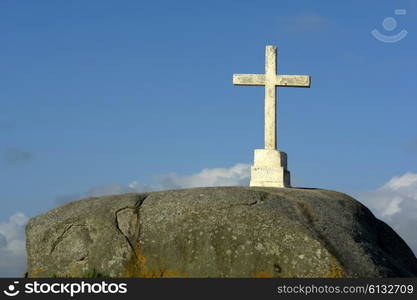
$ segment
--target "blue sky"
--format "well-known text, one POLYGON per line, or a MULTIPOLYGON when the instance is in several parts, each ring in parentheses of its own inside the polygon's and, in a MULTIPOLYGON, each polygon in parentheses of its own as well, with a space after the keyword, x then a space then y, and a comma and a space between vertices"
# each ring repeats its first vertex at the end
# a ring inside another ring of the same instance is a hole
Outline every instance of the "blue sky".
MULTIPOLYGON (((313 76, 311 89, 278 88, 278 148, 288 153, 293 182, 300 186, 332 189, 357 195, 367 191, 375 192, 396 177, 417 173, 417 1, 195 1, 31 1, 1 0, 0 5, 0 183, 0 226, 12 222, 11 216, 32 216, 50 209, 63 199, 73 199, 90 194, 98 187, 123 188, 131 184, 160 185, 168 179, 181 182, 180 187, 194 186, 184 182, 204 169, 231 168, 237 164, 252 164, 254 149, 263 148, 263 87, 232 86, 232 73, 264 73, 264 46, 270 44, 278 46, 278 72, 282 74, 307 74, 313 76), (395 43, 380 42, 370 34, 374 28, 387 35, 394 35, 405 29, 409 35, 395 43), (381 23, 387 17, 394 17, 398 26, 389 33, 381 23), (395 15, 395 9, 406 9, 406 15, 395 15)), ((417 185, 410 195, 417 195, 417 185)))

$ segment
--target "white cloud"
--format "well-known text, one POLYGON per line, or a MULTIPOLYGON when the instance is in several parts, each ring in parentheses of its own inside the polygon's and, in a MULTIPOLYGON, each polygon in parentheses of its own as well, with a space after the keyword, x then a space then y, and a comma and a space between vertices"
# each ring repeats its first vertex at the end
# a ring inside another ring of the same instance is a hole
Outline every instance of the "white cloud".
POLYGON ((246 164, 237 164, 229 168, 220 168, 204 169, 198 173, 186 176, 181 176, 174 173, 166 175, 160 176, 158 185, 160 189, 169 189, 186 188, 197 187, 220 186, 225 186, 248 185, 250 176, 250 165, 246 164))
POLYGON ((416 230, 417 226, 417 174, 411 173, 407 173, 401 176, 394 177, 385 184, 376 190, 363 193, 358 196, 361 201, 373 211, 376 216, 384 221, 392 227, 407 243, 411 247, 415 254, 417 254, 417 234, 416 230))
POLYGON ((26 270, 26 262, 25 239, 24 227, 28 220, 28 218, 22 213, 16 213, 10 217, 8 221, 4 222, 0 222, 0 277, 22 277, 26 270))
POLYGON ((409 173, 407 173, 402 176, 392 178, 388 183, 383 186, 383 188, 395 190, 400 190, 404 193, 408 195, 417 199, 417 174, 409 173))
POLYGON ((156 189, 156 187, 151 186, 143 184, 138 181, 132 181, 128 186, 130 192, 135 192, 139 193, 142 192, 151 191, 156 189))

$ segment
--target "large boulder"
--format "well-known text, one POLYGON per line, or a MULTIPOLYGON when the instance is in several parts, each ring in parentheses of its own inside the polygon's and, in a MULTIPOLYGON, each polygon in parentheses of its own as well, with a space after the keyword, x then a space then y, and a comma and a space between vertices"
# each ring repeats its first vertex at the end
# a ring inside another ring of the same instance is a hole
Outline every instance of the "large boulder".
POLYGON ((26 227, 29 277, 46 277, 59 276, 82 277, 97 274, 114 277, 413 277, 417 276, 417 259, 403 240, 387 225, 378 219, 363 205, 347 195, 333 191, 314 189, 236 187, 212 187, 133 194, 115 195, 84 199, 61 206, 31 219, 26 227))

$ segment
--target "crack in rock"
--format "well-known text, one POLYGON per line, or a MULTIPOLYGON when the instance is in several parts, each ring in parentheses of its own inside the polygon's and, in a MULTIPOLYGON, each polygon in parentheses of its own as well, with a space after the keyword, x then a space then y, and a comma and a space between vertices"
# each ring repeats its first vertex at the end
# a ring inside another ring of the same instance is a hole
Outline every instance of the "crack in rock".
POLYGON ((51 249, 49 254, 51 255, 55 250, 59 243, 63 240, 65 235, 69 230, 75 226, 88 226, 85 224, 69 224, 58 237, 52 244, 51 249))
POLYGON ((129 207, 123 207, 119 209, 115 213, 115 224, 118 231, 123 235, 134 254, 137 258, 136 250, 135 252, 134 246, 137 241, 139 237, 139 211, 141 206, 145 200, 148 196, 148 194, 144 194, 146 195, 141 195, 133 207, 127 206, 129 207))

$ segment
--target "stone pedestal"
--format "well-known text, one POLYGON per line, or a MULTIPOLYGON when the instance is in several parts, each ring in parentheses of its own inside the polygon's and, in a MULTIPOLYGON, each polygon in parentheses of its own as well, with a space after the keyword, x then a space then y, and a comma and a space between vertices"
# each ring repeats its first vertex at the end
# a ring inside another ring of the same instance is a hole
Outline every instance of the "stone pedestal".
POLYGON ((261 149, 256 149, 254 153, 254 164, 251 168, 251 175, 250 186, 273 187, 290 187, 290 173, 287 169, 287 153, 275 150, 261 149))

